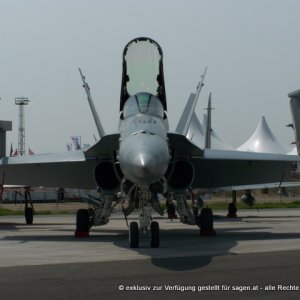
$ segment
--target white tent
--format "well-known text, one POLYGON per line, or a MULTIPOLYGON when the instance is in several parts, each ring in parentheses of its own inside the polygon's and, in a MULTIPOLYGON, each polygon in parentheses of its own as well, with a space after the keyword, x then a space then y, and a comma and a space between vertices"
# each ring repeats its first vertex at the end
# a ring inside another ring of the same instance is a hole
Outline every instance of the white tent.
POLYGON ((270 129, 266 121, 264 115, 261 119, 259 124, 257 128, 251 137, 243 144, 237 148, 237 150, 242 151, 258 152, 271 153, 285 154, 291 151, 290 147, 284 146, 282 145, 273 134, 270 129))
MULTIPOLYGON (((212 128, 211 137, 212 149, 229 150, 235 150, 233 147, 225 143, 224 142, 217 134, 212 128)), ((207 116, 205 113, 203 116, 202 125, 203 123, 203 129, 205 133, 207 128, 206 123, 207 125, 207 116)))
POLYGON ((205 144, 205 133, 203 129, 203 127, 195 113, 194 111, 191 121, 186 137, 196 145, 201 148, 203 149, 205 144))
MULTIPOLYGON (((206 115, 203 116, 205 116, 203 120, 205 125, 202 125, 199 120, 195 113, 193 113, 192 119, 187 134, 187 138, 191 141, 196 145, 202 149, 204 148, 205 144, 206 123, 207 121, 206 115)), ((216 134, 213 129, 211 135, 211 149, 228 150, 234 150, 234 148, 225 144, 216 134)))
POLYGON ((298 155, 297 149, 296 145, 291 151, 286 154, 290 155, 298 155))

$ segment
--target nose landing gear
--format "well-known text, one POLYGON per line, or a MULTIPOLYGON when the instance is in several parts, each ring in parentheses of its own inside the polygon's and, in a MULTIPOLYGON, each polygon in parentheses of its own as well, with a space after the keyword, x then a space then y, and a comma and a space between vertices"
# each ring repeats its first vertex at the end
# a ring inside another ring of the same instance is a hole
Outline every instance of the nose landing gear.
MULTIPOLYGON (((132 222, 130 223, 129 232, 129 244, 130 248, 137 248, 139 247, 140 235, 140 231, 137 222, 132 222)), ((160 236, 159 223, 155 221, 152 221, 150 227, 150 244, 151 248, 159 248, 160 244, 160 236)), ((146 235, 146 232, 144 232, 141 229, 141 233, 146 235)))
POLYGON ((132 222, 130 223, 129 234, 129 240, 130 248, 138 248, 139 244, 139 232, 138 223, 136 222, 132 222))
POLYGON ((140 214, 139 219, 140 227, 137 222, 131 222, 129 228, 129 244, 130 248, 138 248, 140 240, 140 235, 147 236, 150 228, 150 246, 153 248, 158 248, 160 245, 160 231, 158 222, 152 220, 152 207, 153 203, 152 199, 151 192, 149 192, 147 187, 140 187, 139 190, 137 202, 140 209, 140 214))

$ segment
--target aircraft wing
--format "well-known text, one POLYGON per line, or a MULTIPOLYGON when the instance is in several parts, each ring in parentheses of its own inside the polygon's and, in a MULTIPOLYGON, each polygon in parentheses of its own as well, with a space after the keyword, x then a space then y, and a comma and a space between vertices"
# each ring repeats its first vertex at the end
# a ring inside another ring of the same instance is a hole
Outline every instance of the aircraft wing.
POLYGON ((289 181, 295 162, 300 162, 300 156, 248 152, 221 150, 205 149, 202 157, 192 157, 192 162, 195 169, 195 176, 193 184, 193 188, 209 188, 213 189, 217 188, 247 185, 255 185, 259 184, 285 182, 289 181))
POLYGON ((92 189, 96 188, 96 183, 94 179, 94 170, 99 160, 112 158, 116 149, 117 143, 119 138, 118 134, 105 136, 93 146, 85 151, 81 150, 51 154, 44 154, 27 156, 3 157, 0 161, 0 182, 6 185, 42 186, 49 187, 80 188, 85 189, 92 189))
POLYGON ((300 182, 275 182, 271 183, 266 183, 250 185, 244 185, 228 186, 220 187, 216 189, 213 190, 213 192, 233 191, 247 190, 266 189, 277 189, 285 187, 289 188, 293 188, 300 187, 300 182))
POLYGON ((68 188, 74 187, 81 188, 95 188, 95 182, 93 185, 92 171, 96 161, 86 159, 83 151, 78 150, 78 151, 50 154, 35 155, 29 156, 5 157, 0 160, 0 173, 1 181, 5 184, 32 186, 65 187, 68 188))

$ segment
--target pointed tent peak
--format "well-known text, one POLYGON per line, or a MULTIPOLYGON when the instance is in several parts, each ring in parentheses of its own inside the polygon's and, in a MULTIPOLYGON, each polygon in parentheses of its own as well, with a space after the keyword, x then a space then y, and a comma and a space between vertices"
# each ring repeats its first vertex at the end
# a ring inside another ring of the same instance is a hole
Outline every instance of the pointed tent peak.
POLYGON ((189 140, 194 142, 198 147, 203 148, 205 143, 205 137, 204 132, 205 132, 202 125, 199 120, 197 116, 194 111, 192 118, 188 131, 186 136, 189 140))
POLYGON ((269 128, 269 126, 266 120, 266 117, 263 115, 260 120, 259 125, 264 126, 268 128, 269 128))
POLYGON ((262 116, 258 126, 256 130, 257 132, 262 134, 265 135, 266 135, 272 139, 272 140, 277 141, 276 137, 275 137, 270 128, 266 120, 265 116, 262 116))
POLYGON ((249 139, 236 150, 243 151, 257 152, 270 153, 278 153, 285 154, 291 150, 287 147, 282 145, 274 135, 271 130, 266 120, 265 116, 262 116, 260 121, 255 131, 249 139))
POLYGON ((194 111, 192 120, 193 122, 194 128, 197 129, 204 137, 205 131, 203 125, 202 125, 197 116, 195 112, 194 111))

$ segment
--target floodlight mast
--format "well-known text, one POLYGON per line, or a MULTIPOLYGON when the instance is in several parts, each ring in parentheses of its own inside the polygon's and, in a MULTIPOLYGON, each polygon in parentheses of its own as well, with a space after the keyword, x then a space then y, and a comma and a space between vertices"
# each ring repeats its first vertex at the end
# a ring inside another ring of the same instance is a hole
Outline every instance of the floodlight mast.
POLYGON ((24 156, 22 155, 26 154, 25 145, 25 120, 24 105, 28 105, 29 101, 29 99, 24 97, 19 97, 15 98, 15 104, 19 106, 19 118, 18 137, 18 155, 24 156))

